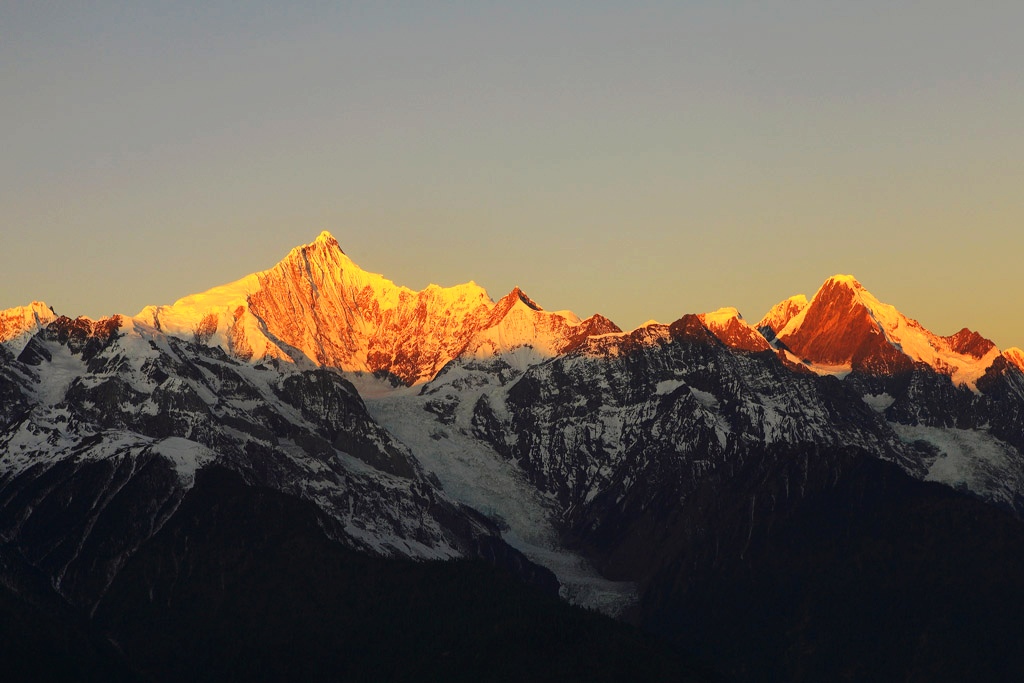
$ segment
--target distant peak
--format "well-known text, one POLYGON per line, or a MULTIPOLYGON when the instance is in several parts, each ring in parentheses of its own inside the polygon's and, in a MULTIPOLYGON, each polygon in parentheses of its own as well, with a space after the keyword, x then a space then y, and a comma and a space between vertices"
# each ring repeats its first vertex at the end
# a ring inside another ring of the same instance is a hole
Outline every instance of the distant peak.
POLYGON ((53 314, 53 308, 44 302, 36 300, 26 305, 14 307, 0 312, 8 312, 15 311, 22 312, 20 311, 43 312, 48 311, 53 314))
POLYGON ((36 330, 52 321, 57 317, 50 306, 40 301, 34 301, 30 304, 0 311, 0 342, 6 342, 27 332, 36 330))
MULTIPOLYGON (((313 245, 321 245, 338 248, 340 251, 340 245, 333 235, 329 231, 323 230, 317 237, 313 243, 313 245)), ((343 249, 341 253, 344 253, 343 249)))
POLYGON ((336 260, 339 256, 343 256, 342 263, 347 261, 346 265, 358 267, 347 256, 331 233, 325 230, 320 233, 313 242, 298 245, 292 248, 280 263, 304 262, 312 258, 326 258, 332 261, 336 260))
POLYGON ((769 346, 765 338, 745 321, 736 307, 724 307, 712 312, 700 314, 696 316, 714 336, 731 348, 749 351, 760 351, 767 350, 769 346))
POLYGON ((808 306, 809 302, 805 294, 798 294, 783 300, 771 308, 762 318, 757 327, 763 333, 773 338, 795 317, 808 306))
POLYGON ((830 284, 835 285, 842 285, 857 289, 863 289, 863 287, 859 281, 852 275, 846 274, 837 274, 828 278, 824 284, 825 287, 830 284))
POLYGON ((28 318, 33 316, 37 319, 44 319, 51 320, 57 316, 52 307, 41 301, 32 301, 31 303, 23 306, 19 306, 4 310, 0 310, 0 315, 7 318, 22 317, 28 318))
POLYGON ((743 317, 736 307, 724 307, 714 311, 701 314, 699 316, 706 325, 717 324, 724 325, 734 319, 742 321, 743 317))
POLYGON ((944 337, 951 349, 957 353, 970 356, 979 359, 996 349, 995 343, 985 338, 976 332, 964 327, 955 334, 944 337))
POLYGON ((1024 373, 1024 350, 1017 347, 1012 347, 1005 350, 1002 355, 1020 370, 1024 373))
POLYGON ((517 299, 532 309, 538 311, 543 311, 542 307, 532 300, 519 286, 515 286, 508 296, 513 302, 517 299))
POLYGON ((846 274, 837 274, 827 278, 803 310, 808 310, 816 304, 839 305, 845 307, 855 305, 860 305, 872 308, 879 303, 854 276, 846 274))

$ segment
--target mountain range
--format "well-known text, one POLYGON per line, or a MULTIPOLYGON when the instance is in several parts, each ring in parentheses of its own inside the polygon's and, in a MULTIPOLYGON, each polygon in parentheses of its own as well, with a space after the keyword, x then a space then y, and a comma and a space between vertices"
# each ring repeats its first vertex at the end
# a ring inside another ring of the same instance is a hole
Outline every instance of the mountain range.
POLYGON ((849 274, 830 277, 813 295, 784 298, 753 325, 731 307, 625 331, 604 317, 545 310, 517 287, 496 302, 476 283, 412 291, 358 267, 326 231, 269 269, 173 303, 97 320, 59 316, 43 302, 0 312, 0 606, 11 617, 7 648, 15 671, 40 678, 30 651, 96 677, 150 680, 323 677, 386 679, 465 676, 467 680, 620 680, 629 673, 653 680, 1018 680, 1024 677, 1024 638, 1017 625, 1024 601, 1024 351, 997 347, 974 330, 939 336, 873 295, 849 274))

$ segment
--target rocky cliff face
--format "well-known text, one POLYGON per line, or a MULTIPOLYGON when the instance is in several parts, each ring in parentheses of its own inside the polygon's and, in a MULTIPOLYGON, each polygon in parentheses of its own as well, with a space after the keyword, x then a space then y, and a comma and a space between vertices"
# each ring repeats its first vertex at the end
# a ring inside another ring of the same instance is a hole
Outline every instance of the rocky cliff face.
POLYGON ((657 494, 681 500, 715 472, 730 472, 741 463, 776 450, 829 452, 854 449, 897 464, 914 477, 940 481, 1021 513, 1024 507, 1020 438, 1024 432, 1017 421, 1022 400, 1018 385, 1022 377, 1006 363, 979 382, 982 392, 955 385, 947 376, 922 367, 880 379, 876 373, 852 373, 844 379, 794 372, 772 352, 726 346, 700 316, 687 316, 670 325, 593 339, 573 353, 530 368, 505 391, 486 393, 475 399, 473 429, 522 466, 538 486, 558 497, 570 524, 586 537, 618 518, 648 509, 657 494))
POLYGON ((242 362, 218 348, 169 336, 127 318, 117 317, 99 321, 58 319, 31 338, 17 358, 6 352, 0 364, 0 389, 6 396, 0 429, 0 536, 51 577, 64 596, 83 605, 97 598, 137 547, 170 520, 198 470, 214 464, 232 469, 253 485, 265 486, 316 504, 329 535, 348 547, 376 555, 421 558, 473 557, 482 546, 504 547, 510 558, 516 553, 501 543, 496 526, 450 499, 424 473, 413 455, 370 418, 356 390, 335 371, 303 369, 274 359, 255 364, 242 362))
POLYGON ((530 367, 505 383, 485 384, 466 367, 442 375, 423 389, 441 407, 437 418, 490 444, 555 502, 566 545, 587 555, 606 578, 634 583, 639 602, 625 615, 677 642, 679 649, 709 658, 739 680, 873 680, 905 676, 954 681, 981 671, 994 680, 1014 680, 1024 661, 1007 654, 1024 643, 1011 625, 1021 602, 1019 572, 1024 566, 1024 473, 1021 374, 1013 364, 997 360, 973 390, 921 363, 894 375, 855 369, 842 377, 800 371, 773 350, 748 351, 709 316, 687 316, 674 323, 593 338, 570 353, 530 367), (1001 623, 994 638, 986 624, 1001 623), (978 656, 978 646, 999 656, 978 656))

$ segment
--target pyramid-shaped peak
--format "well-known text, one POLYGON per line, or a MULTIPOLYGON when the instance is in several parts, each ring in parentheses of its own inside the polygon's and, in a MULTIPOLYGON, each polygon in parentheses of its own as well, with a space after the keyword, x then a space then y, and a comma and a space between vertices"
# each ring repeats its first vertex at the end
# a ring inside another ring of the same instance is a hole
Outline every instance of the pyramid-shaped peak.
POLYGON ((506 295, 497 302, 491 312, 488 324, 488 326, 497 324, 507 315, 520 304, 534 311, 543 311, 542 307, 535 303, 530 297, 525 294, 520 287, 516 286, 506 295))
POLYGON ((325 230, 320 233, 313 242, 303 244, 293 247, 277 266, 293 267, 310 262, 324 264, 339 265, 349 269, 362 270, 341 248, 338 242, 331 233, 325 230))
POLYGON ((859 305, 872 309, 882 304, 852 275, 844 274, 837 274, 828 278, 818 290, 805 310, 810 308, 814 305, 831 305, 843 307, 850 305, 859 305))
POLYGON ((843 285, 859 289, 863 289, 863 287, 859 281, 853 275, 847 274, 837 274, 830 277, 826 280, 825 285, 833 284, 834 285, 843 285))
POLYGON ((335 237, 328 231, 324 230, 311 242, 293 247, 288 253, 284 260, 286 261, 304 254, 308 255, 316 251, 323 251, 327 253, 337 252, 345 254, 335 237))
POLYGON ((339 246, 339 244, 335 237, 328 231, 324 229, 317 237, 313 244, 324 244, 332 246, 339 246))
POLYGON ((544 309, 530 298, 519 286, 515 286, 511 292, 504 298, 514 304, 517 300, 523 303, 530 308, 537 311, 541 311, 544 309))

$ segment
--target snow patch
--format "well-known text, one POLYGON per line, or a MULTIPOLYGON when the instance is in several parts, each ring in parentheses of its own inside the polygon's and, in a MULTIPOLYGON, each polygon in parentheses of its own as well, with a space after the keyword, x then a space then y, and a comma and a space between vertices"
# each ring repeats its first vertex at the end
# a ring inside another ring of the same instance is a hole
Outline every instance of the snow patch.
POLYGON ((701 405, 710 410, 714 410, 718 408, 719 404, 718 398, 713 394, 691 387, 689 388, 694 397, 701 405))
MULTIPOLYGON (((656 385, 655 392, 658 395, 665 395, 671 393, 680 387, 685 385, 687 383, 682 380, 662 380, 656 385)), ((691 391, 697 391, 692 389, 691 389, 691 391)))
POLYGON ((931 462, 926 462, 928 469, 924 480, 939 482, 954 488, 967 490, 985 499, 1013 506, 1017 493, 1024 485, 1024 457, 1012 447, 986 431, 981 430, 912 426, 890 423, 892 427, 901 440, 909 443, 925 442, 939 453, 931 462))
POLYGON ((875 394, 867 394, 862 397, 862 400, 874 410, 879 413, 882 413, 890 407, 895 401, 895 397, 891 396, 887 393, 875 394))
POLYGON ((196 471, 214 461, 217 457, 215 453, 202 444, 180 437, 168 437, 153 445, 153 451, 171 462, 182 481, 190 485, 194 482, 196 471))

